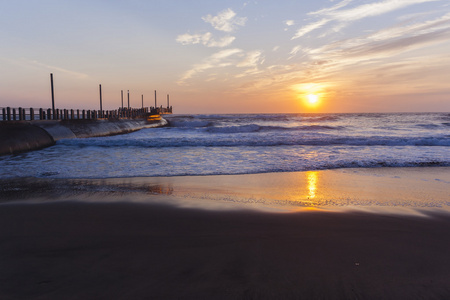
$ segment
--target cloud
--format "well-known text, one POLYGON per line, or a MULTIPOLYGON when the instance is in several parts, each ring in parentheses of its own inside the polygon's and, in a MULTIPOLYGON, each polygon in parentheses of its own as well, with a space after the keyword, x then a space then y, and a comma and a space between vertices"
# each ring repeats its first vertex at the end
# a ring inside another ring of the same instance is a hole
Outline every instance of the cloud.
POLYGON ((292 20, 287 20, 283 22, 286 23, 284 24, 288 26, 292 26, 296 23, 292 20))
POLYGON ((292 38, 293 39, 299 38, 312 31, 322 27, 331 21, 328 19, 323 19, 318 21, 307 25, 299 29, 296 33, 292 38))
POLYGON ((180 80, 178 82, 179 85, 186 85, 186 81, 199 73, 203 72, 209 69, 220 67, 225 67, 231 65, 231 61, 224 61, 227 59, 235 55, 244 52, 240 49, 235 48, 231 49, 226 49, 213 54, 205 59, 204 59, 202 63, 194 65, 191 69, 184 73, 180 80))
POLYGON ((290 55, 288 59, 288 60, 293 58, 298 52, 302 50, 302 47, 300 46, 295 46, 295 48, 294 46, 289 54, 290 54, 290 55))
POLYGON ((217 40, 210 40, 207 45, 209 47, 225 47, 230 45, 235 39, 235 37, 233 36, 226 36, 222 38, 216 41, 217 40))
POLYGON ((385 58, 412 50, 447 41, 450 37, 450 12, 434 20, 430 20, 420 23, 403 26, 395 26, 383 29, 366 36, 340 41, 314 49, 310 49, 309 53, 313 59, 321 59, 332 60, 336 62, 359 62, 374 59, 385 58))
POLYGON ((211 38, 212 34, 208 32, 204 34, 196 34, 192 35, 187 33, 182 35, 179 35, 175 40, 183 45, 196 44, 202 43, 200 44, 206 45, 209 41, 211 38))
POLYGON ((229 8, 217 14, 216 16, 208 15, 202 18, 205 22, 209 23, 217 30, 227 32, 231 32, 235 30, 239 26, 244 26, 246 22, 247 18, 243 17, 240 18, 236 17, 236 13, 229 8))
POLYGON ((387 0, 379 2, 361 5, 354 8, 338 11, 340 10, 334 10, 327 12, 320 13, 321 15, 325 15, 337 20, 344 21, 353 21, 361 19, 368 17, 376 16, 390 12, 413 5, 422 3, 439 1, 441 0, 410 0, 406 1, 394 0, 387 0))
POLYGON ((346 24, 351 22, 369 17, 377 16, 416 4, 439 1, 441 0, 410 0, 406 1, 396 0, 386 0, 374 3, 365 4, 347 9, 342 9, 352 2, 352 0, 345 0, 332 7, 324 9, 314 12, 310 12, 309 15, 317 16, 321 18, 320 20, 311 23, 300 28, 292 38, 293 39, 299 38, 312 31, 318 29, 331 22, 339 22, 343 23, 335 27, 335 30, 344 28, 346 24))
POLYGON ((208 47, 218 47, 220 48, 228 46, 235 40, 235 36, 225 36, 218 40, 213 39, 211 34, 212 33, 209 32, 202 34, 196 34, 192 35, 187 33, 182 35, 179 35, 175 40, 183 45, 197 44, 201 44, 208 47))
POLYGON ((87 74, 82 73, 69 70, 63 68, 45 64, 34 60, 32 61, 26 61, 27 64, 34 66, 42 67, 47 69, 50 71, 55 71, 55 70, 60 72, 74 77, 80 79, 85 79, 89 77, 87 74))
MULTIPOLYGON (((187 33, 177 36, 176 41, 184 45, 201 44, 207 47, 217 47, 222 48, 231 45, 236 38, 230 35, 227 35, 219 39, 213 38, 213 34, 209 32, 199 34, 191 34, 187 33)), ((227 32, 231 32, 239 26, 243 26, 246 22, 246 18, 237 18, 235 13, 230 8, 221 12, 216 16, 207 15, 207 16, 201 18, 206 22, 211 24, 216 30, 227 32)))
POLYGON ((262 52, 258 50, 254 51, 248 52, 244 60, 243 60, 236 65, 238 67, 255 67, 259 64, 263 62, 263 59, 262 52))
POLYGON ((309 47, 301 46, 292 47, 287 53, 287 61, 295 56, 303 55, 302 59, 289 64, 272 65, 253 75, 251 83, 245 82, 241 84, 242 90, 247 92, 283 89, 283 87, 310 82, 336 86, 330 90, 343 94, 349 92, 358 92, 376 94, 386 92, 392 93, 412 89, 426 88, 430 90, 438 90, 447 84, 443 76, 450 66, 450 57, 447 50, 450 43, 450 14, 448 10, 440 13, 435 12, 406 20, 399 18, 401 22, 372 32, 362 31, 357 35, 351 38, 337 40, 331 43, 319 45, 310 44, 309 47), (390 69, 382 68, 388 65, 390 69), (397 80, 400 86, 396 87, 397 80))

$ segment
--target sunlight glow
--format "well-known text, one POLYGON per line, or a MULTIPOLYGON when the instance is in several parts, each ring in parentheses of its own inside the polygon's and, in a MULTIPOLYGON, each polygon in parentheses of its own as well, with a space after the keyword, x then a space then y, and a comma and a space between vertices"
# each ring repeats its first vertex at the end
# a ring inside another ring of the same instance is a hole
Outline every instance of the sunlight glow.
POLYGON ((314 199, 316 196, 317 185, 318 177, 318 173, 315 171, 309 171, 311 172, 306 172, 307 177, 308 189, 308 199, 314 199))
POLYGON ((315 104, 317 103, 319 98, 318 95, 314 94, 311 94, 307 95, 307 96, 309 104, 315 104))

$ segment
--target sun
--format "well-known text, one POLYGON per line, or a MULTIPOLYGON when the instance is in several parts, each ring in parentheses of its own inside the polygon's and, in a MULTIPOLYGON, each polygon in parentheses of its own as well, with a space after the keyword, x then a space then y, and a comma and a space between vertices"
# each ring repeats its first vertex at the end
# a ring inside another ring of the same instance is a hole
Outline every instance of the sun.
POLYGON ((316 94, 311 94, 307 95, 307 97, 308 103, 312 105, 317 104, 317 103, 319 99, 318 95, 316 94))

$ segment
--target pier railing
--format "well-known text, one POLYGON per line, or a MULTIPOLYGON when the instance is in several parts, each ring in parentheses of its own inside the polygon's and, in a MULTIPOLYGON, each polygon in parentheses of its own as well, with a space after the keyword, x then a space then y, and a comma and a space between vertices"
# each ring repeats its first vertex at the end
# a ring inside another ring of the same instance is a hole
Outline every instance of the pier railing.
POLYGON ((172 114, 172 106, 168 107, 160 107, 128 108, 121 108, 114 110, 97 110, 63 109, 59 109, 27 108, 18 107, 20 108, 2 107, 1 110, 0 121, 22 121, 45 120, 85 120, 108 119, 130 119, 145 118, 149 114, 172 114))

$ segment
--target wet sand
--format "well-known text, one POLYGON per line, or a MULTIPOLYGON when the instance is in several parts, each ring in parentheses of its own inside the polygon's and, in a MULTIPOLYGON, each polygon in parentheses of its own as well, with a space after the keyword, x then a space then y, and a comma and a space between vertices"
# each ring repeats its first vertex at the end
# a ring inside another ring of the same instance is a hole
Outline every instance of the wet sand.
MULTIPOLYGON (((109 180, 81 191, 80 186, 88 187, 87 182, 71 185, 58 195, 59 181, 41 192, 38 203, 28 196, 25 202, 17 201, 16 187, 2 187, 10 201, 0 205, 0 299, 446 299, 450 298, 450 215, 443 209, 422 211, 422 215, 336 210, 303 210, 299 212, 269 212, 254 208, 254 202, 249 206, 230 209, 197 209, 198 203, 209 202, 220 194, 217 189, 232 194, 228 185, 212 188, 217 177, 202 177, 212 185, 203 193, 216 196, 204 199, 180 188, 175 178, 171 186, 150 184, 154 179, 134 179, 118 191, 112 189, 113 184, 109 180), (185 204, 197 196, 199 201, 192 209, 185 204), (147 182, 146 189, 142 190, 142 180, 147 182), (192 195, 188 199, 180 195, 192 195)), ((261 177, 250 175, 240 182, 244 186, 261 177)), ((352 186, 365 181, 360 174, 353 178, 352 186)), ((354 190, 347 188, 340 193, 354 194, 354 190)), ((437 182, 446 185, 443 173, 437 182)), ((378 189, 390 189, 378 183, 378 189)), ((434 200, 442 204, 448 198, 434 200)), ((191 183, 196 178, 183 178, 191 183)), ((269 185, 266 194, 271 195, 269 185)), ((222 203, 227 199, 222 195, 222 203)))

